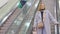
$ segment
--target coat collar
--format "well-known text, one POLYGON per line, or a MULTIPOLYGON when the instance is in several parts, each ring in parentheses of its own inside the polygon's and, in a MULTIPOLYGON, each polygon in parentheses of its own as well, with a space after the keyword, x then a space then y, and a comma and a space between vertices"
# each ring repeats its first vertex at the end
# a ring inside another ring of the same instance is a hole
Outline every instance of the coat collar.
MULTIPOLYGON (((46 13, 46 10, 44 10, 44 13, 46 13)), ((41 13, 41 11, 38 11, 38 13, 41 13)))

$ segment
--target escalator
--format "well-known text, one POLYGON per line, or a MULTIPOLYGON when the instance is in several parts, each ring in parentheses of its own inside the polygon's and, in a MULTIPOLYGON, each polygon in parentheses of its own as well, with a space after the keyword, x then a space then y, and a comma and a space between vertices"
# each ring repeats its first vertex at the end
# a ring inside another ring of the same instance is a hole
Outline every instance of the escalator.
POLYGON ((12 25, 11 26, 8 30, 6 34, 32 34, 32 32, 33 20, 31 19, 33 19, 36 12, 37 7, 40 0, 35 0, 35 4, 34 2, 33 7, 32 5, 26 14, 21 13, 16 19, 17 20, 14 20, 12 25), (24 15, 25 15, 25 16, 24 17, 24 15))
POLYGON ((32 0, 29 1, 22 7, 24 8, 21 8, 21 9, 16 6, 13 10, 12 8, 10 15, 9 13, 9 18, 8 15, 5 19, 7 20, 2 20, 5 22, 1 22, 0 27, 0 34, 6 34, 7 30, 8 31, 11 26, 12 24, 13 26, 13 21, 17 19, 17 16, 18 18, 18 20, 21 16, 21 18, 23 18, 25 14, 23 13, 26 12, 27 12, 34 3, 36 1, 31 2, 32 0), (27 3, 31 3, 31 5, 27 4, 27 3), (20 15, 20 17, 19 18, 18 16, 20 15), (23 16, 22 17, 22 15, 23 15, 23 16), (8 17, 8 18, 7 19, 7 17, 8 17))
POLYGON ((15 11, 6 21, 0 28, 1 28, 0 33, 1 34, 6 32, 6 31, 12 23, 12 21, 16 18, 19 13, 20 13, 19 9, 16 9, 15 11), (19 12, 17 12, 18 10, 19 12))
POLYGON ((6 0, 6 1, 4 0, 0 0, 0 3, 1 1, 3 5, 4 3, 4 6, 1 6, 0 9, 0 23, 11 11, 11 10, 15 8, 14 6, 15 6, 18 1, 19 0, 6 0), (7 3, 5 5, 4 2, 4 1, 7 3), (13 4, 13 2, 14 2, 14 3, 13 4))
MULTIPOLYGON (((10 18, 6 18, 8 19, 1 25, 0 30, 0 34, 32 34, 33 23, 34 17, 36 13, 38 6, 38 5, 40 1, 41 0, 31 0, 29 1, 24 5, 22 9, 21 9, 17 7, 16 7, 14 11, 9 17, 10 18)), ((55 33, 52 31, 51 29, 52 33, 55 33)))

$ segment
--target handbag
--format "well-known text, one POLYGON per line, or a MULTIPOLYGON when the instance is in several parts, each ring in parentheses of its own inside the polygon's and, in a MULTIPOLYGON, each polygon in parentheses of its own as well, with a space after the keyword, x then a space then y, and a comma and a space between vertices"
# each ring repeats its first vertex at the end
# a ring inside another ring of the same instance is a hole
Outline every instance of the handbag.
POLYGON ((44 25, 41 21, 39 24, 38 22, 38 28, 40 29, 44 27, 44 25))
POLYGON ((38 28, 40 29, 44 27, 43 18, 43 12, 41 12, 41 20, 43 20, 39 23, 38 24, 38 28))

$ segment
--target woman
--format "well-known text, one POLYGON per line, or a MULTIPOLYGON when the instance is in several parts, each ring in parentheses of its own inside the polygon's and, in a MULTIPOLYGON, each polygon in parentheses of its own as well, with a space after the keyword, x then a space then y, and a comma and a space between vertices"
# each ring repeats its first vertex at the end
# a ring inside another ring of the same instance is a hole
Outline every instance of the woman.
POLYGON ((42 3, 41 3, 38 8, 38 10, 35 16, 34 22, 34 26, 33 26, 35 31, 37 31, 37 34, 51 34, 51 31, 50 22, 55 24, 56 26, 58 23, 56 19, 55 20, 51 13, 47 10, 45 10, 45 5, 42 3), (42 17, 41 12, 43 12, 43 23, 42 20, 41 15, 42 17))

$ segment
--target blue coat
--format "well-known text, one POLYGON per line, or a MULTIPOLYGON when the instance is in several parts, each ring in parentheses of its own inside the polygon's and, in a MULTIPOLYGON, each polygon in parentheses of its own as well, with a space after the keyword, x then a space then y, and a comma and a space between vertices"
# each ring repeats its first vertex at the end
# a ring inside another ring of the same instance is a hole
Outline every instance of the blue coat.
MULTIPOLYGON (((50 25, 51 27, 50 23, 52 23, 57 24, 57 20, 55 19, 54 18, 51 13, 47 10, 45 10, 44 13, 46 14, 45 17, 44 23, 43 34, 51 34, 51 28, 50 25)), ((34 23, 34 27, 37 27, 37 22, 38 23, 40 23, 41 19, 41 12, 39 11, 37 11, 35 16, 34 23)), ((41 34, 42 33, 42 29, 39 29, 37 28, 37 34, 41 34)))

